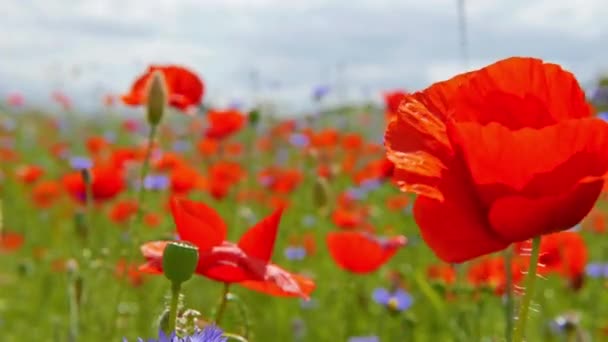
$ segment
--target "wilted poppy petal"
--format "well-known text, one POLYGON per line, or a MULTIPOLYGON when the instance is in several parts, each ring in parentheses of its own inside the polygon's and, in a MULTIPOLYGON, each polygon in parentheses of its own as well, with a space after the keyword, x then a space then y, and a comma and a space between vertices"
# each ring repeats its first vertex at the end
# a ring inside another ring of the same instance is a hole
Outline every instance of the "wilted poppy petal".
POLYGON ((199 252, 211 249, 213 247, 219 245, 225 240, 227 232, 226 225, 220 216, 211 208, 202 203, 192 201, 184 198, 172 197, 170 203, 174 221, 180 238, 194 244, 199 248, 199 252))
POLYGON ((420 228, 422 237, 430 247, 442 260, 453 263, 465 261, 475 257, 503 249, 509 244, 500 239, 490 228, 485 214, 466 181, 467 177, 457 177, 456 170, 445 174, 441 189, 445 197, 443 202, 422 196, 417 198, 414 207, 414 217, 420 228))
POLYGON ((385 263, 406 243, 406 238, 401 236, 393 238, 387 241, 383 241, 366 233, 360 232, 332 232, 327 234, 327 244, 331 255, 335 262, 342 268, 354 273, 369 273, 375 271, 385 263))
POLYGON ((494 231, 505 240, 513 242, 525 240, 539 235, 566 229, 572 227, 582 220, 591 210, 603 187, 603 179, 591 182, 577 184, 571 191, 560 195, 538 198, 528 198, 521 196, 508 196, 496 200, 490 209, 488 216, 494 231))
POLYGON ((246 253, 250 256, 266 262, 270 261, 272 254, 283 209, 280 208, 272 214, 256 224, 255 226, 251 228, 243 235, 237 245, 246 253))

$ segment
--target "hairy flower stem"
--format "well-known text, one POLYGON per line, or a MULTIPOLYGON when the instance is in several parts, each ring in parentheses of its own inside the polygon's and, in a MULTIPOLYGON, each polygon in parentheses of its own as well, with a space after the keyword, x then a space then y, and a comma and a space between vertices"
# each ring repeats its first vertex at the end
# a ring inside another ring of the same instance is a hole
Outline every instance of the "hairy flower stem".
POLYGON ((227 305, 229 292, 230 284, 228 283, 224 283, 224 287, 223 289, 221 301, 218 308, 217 312, 215 316, 215 324, 219 326, 227 305))
POLYGON ((169 315, 168 328, 167 335, 168 335, 175 331, 176 327, 177 313, 179 298, 181 287, 181 283, 177 282, 172 282, 171 293, 171 298, 169 315))
POLYGON ((532 241, 532 248, 528 273, 527 275, 525 287, 525 293, 520 304, 517 323, 514 330, 512 342, 523 342, 524 338, 527 319, 532 297, 535 291, 538 262, 540 249, 541 237, 537 236, 532 241))
POLYGON ((513 252, 510 246, 504 250, 503 255, 505 271, 506 282, 505 287, 505 319, 506 325, 505 334, 505 338, 507 342, 513 342, 514 316, 514 303, 513 298, 514 294, 513 291, 512 266, 513 252))

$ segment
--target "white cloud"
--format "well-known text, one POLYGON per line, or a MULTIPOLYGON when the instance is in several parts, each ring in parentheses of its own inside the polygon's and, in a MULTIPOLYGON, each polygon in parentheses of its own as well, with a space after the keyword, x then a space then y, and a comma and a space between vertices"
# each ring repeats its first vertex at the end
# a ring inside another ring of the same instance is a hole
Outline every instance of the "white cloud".
MULTIPOLYGON (((207 84, 209 98, 219 103, 252 96, 250 72, 255 69, 259 75, 258 95, 275 99, 282 104, 298 107, 309 102, 311 88, 317 84, 341 82, 346 97, 355 99, 388 88, 420 89, 433 82, 463 71, 458 42, 456 0, 292 0, 56 0, 5 0, 0 3, 0 12, 5 14, 0 22, 0 49, 3 61, 0 65, 0 92, 19 89, 36 96, 44 96, 57 86, 72 94, 88 94, 88 98, 105 91, 124 91, 148 63, 177 63, 186 65, 201 73, 207 84)), ((606 38, 608 8, 599 0, 466 0, 471 64, 474 68, 511 55, 533 55, 561 62, 585 81, 604 68, 608 55, 601 45, 606 38)))

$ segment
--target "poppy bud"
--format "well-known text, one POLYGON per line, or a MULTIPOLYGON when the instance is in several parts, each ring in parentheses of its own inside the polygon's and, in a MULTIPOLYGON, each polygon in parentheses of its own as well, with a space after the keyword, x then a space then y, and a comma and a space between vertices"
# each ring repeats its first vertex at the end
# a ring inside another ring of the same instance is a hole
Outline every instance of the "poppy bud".
POLYGON ((150 125, 157 125, 161 121, 165 108, 167 101, 167 91, 163 74, 159 71, 156 71, 152 76, 149 86, 148 90, 147 99, 147 118, 150 125))
POLYGON ((183 243, 177 242, 174 242, 167 244, 163 254, 162 264, 164 273, 167 278, 174 283, 180 284, 190 279, 195 270, 198 260, 198 251, 196 247, 183 243))
POLYGON ((260 117, 260 111, 257 109, 253 109, 253 110, 249 112, 248 119, 250 125, 252 126, 256 126, 259 121, 260 117))

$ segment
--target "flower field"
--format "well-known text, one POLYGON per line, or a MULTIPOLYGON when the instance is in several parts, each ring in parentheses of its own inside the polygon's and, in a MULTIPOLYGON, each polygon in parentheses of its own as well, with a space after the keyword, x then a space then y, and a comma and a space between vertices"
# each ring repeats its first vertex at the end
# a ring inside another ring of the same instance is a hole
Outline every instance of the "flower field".
POLYGON ((133 84, 124 84, 124 93, 104 98, 103 115, 80 115, 67 94, 53 93, 54 106, 43 111, 31 109, 18 94, 10 94, 0 109, 0 143, 2 210, 0 233, 0 341, 271 341, 602 341, 608 339, 608 276, 604 182, 608 167, 608 125, 605 121, 606 85, 599 84, 593 94, 585 94, 572 74, 558 66, 532 58, 508 58, 415 92, 387 91, 383 106, 325 106, 323 88, 315 92, 317 113, 293 116, 275 115, 263 107, 212 107, 206 104, 206 86, 201 75, 186 66, 160 65, 133 71, 133 84))

